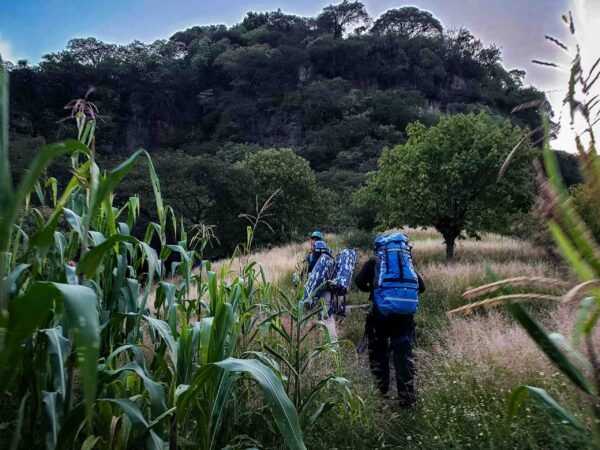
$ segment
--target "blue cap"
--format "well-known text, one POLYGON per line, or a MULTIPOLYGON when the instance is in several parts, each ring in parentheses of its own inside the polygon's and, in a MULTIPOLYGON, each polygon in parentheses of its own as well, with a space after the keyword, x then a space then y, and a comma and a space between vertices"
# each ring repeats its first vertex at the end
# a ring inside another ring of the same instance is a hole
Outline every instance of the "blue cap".
POLYGON ((314 250, 317 251, 324 251, 328 250, 327 244, 323 241, 317 241, 314 245, 314 250))
POLYGON ((323 238, 324 237, 322 232, 318 231, 313 231, 311 234, 311 238, 322 240, 323 238))

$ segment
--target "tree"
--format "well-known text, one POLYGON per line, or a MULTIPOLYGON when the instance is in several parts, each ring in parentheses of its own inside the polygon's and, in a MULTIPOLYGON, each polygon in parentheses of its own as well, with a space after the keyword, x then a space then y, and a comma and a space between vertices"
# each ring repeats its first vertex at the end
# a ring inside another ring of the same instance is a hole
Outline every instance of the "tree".
MULTIPOLYGON (((176 151, 153 156, 153 162, 161 181, 162 193, 165 203, 172 207, 177 217, 183 221, 182 225, 188 229, 194 225, 202 224, 215 226, 215 233, 221 244, 216 252, 207 248, 207 254, 211 256, 226 256, 225 252, 232 251, 235 246, 244 239, 245 222, 238 215, 248 211, 253 205, 252 181, 249 172, 243 168, 207 156, 195 157, 176 151)), ((123 202, 131 195, 136 194, 140 196, 142 211, 141 223, 142 227, 138 232, 143 233, 149 220, 156 220, 156 217, 147 217, 148 212, 152 212, 152 188, 144 167, 135 167, 120 187, 118 201, 123 202)))
POLYGON ((368 23, 370 19, 365 6, 362 2, 358 1, 349 2, 348 0, 344 0, 343 2, 337 5, 330 5, 324 8, 322 12, 316 17, 316 23, 318 28, 332 34, 337 39, 342 37, 346 27, 356 24, 363 23, 368 23))
POLYGON ((421 10, 415 7, 403 7, 401 8, 388 10, 377 19, 371 29, 372 33, 381 35, 386 34, 393 34, 408 38, 413 38, 419 36, 440 36, 443 31, 443 26, 430 12, 421 10))
POLYGON ((278 242, 284 241, 296 235, 307 233, 312 227, 325 225, 321 221, 325 219, 327 211, 327 205, 323 203, 325 190, 318 188, 314 173, 306 160, 297 155, 290 149, 266 149, 248 156, 240 165, 251 173, 254 181, 253 186, 259 206, 280 188, 281 192, 275 197, 273 207, 268 212, 272 215, 266 219, 277 233, 268 240, 278 242))
POLYGON ((355 197, 359 205, 374 205, 380 208, 377 218, 383 227, 412 226, 432 226, 443 235, 446 246, 447 261, 452 259, 456 240, 464 231, 471 237, 482 231, 500 232, 507 229, 512 214, 529 211, 533 196, 533 183, 529 162, 533 151, 530 143, 526 143, 503 178, 497 182, 498 171, 506 157, 517 142, 522 138, 524 131, 498 118, 483 112, 479 114, 459 114, 442 118, 437 125, 427 130, 418 122, 408 126, 407 131, 409 138, 406 144, 384 150, 379 162, 379 168, 355 197))

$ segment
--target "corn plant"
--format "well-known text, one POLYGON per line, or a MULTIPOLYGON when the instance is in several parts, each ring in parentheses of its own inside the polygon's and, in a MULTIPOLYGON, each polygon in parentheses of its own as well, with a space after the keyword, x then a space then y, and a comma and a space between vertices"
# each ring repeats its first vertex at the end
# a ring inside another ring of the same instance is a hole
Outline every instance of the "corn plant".
MULTIPOLYGON (((546 410, 581 432, 592 435, 594 446, 600 449, 600 361, 593 340, 600 314, 600 245, 577 213, 560 175, 555 157, 549 146, 549 123, 543 102, 541 110, 545 133, 543 156, 544 172, 538 164, 539 209, 557 246, 579 283, 560 297, 536 293, 518 294, 507 294, 507 289, 516 285, 523 285, 523 279, 501 280, 466 293, 470 297, 487 295, 493 292, 500 293, 501 297, 490 297, 454 312, 469 312, 480 306, 506 305, 507 309, 553 363, 570 381, 572 385, 582 396, 587 413, 587 421, 582 421, 544 390, 533 386, 520 386, 514 389, 510 402, 512 414, 516 413, 529 395, 546 410), (559 302, 578 306, 575 312, 577 319, 571 340, 557 333, 549 333, 531 317, 521 302, 531 300, 559 302), (585 352, 580 348, 585 344, 585 352)), ((590 69, 584 70, 579 46, 577 44, 571 66, 570 75, 565 103, 569 110, 572 125, 579 121, 584 124, 584 131, 575 137, 581 169, 587 183, 594 189, 600 188, 600 159, 596 151, 594 128, 600 118, 597 95, 593 95, 593 88, 600 76, 600 59, 596 60, 590 69)), ((571 14, 562 17, 574 37, 575 27, 571 14)), ((567 52, 569 47, 553 38, 547 38, 567 52)))
POLYGON ((111 171, 101 171, 96 162, 94 145, 98 110, 86 98, 68 104, 77 127, 78 138, 45 147, 34 160, 19 186, 12 185, 8 156, 8 74, 0 68, 0 395, 16 404, 12 447, 81 448, 175 448, 187 444, 211 450, 235 440, 236 430, 223 430, 234 401, 234 386, 239 379, 255 380, 260 389, 289 448, 305 449, 296 408, 285 393, 279 374, 256 359, 238 359, 244 327, 254 322, 264 302, 269 300, 269 285, 262 274, 260 287, 255 265, 249 263, 232 283, 210 270, 210 264, 198 260, 199 253, 189 248, 186 231, 180 226, 178 243, 167 243, 167 227, 177 233, 177 221, 171 208, 163 202, 159 181, 147 151, 139 150, 111 171), (130 233, 139 214, 140 202, 134 195, 120 207, 113 204, 115 188, 139 160, 146 160, 155 198, 157 221, 150 223, 143 239, 130 233), (73 176, 61 191, 53 178, 42 179, 45 171, 57 155, 70 155, 73 176), (49 189, 51 202, 45 209, 33 207, 30 198, 33 192, 43 205, 49 189), (35 219, 34 230, 27 234, 23 226, 23 217, 30 215, 35 219), (168 281, 164 261, 169 257, 179 258, 171 266, 172 281, 168 281), (159 248, 150 245, 154 236, 158 236, 159 248), (202 270, 193 272, 198 263, 202 270))
POLYGON ((302 429, 306 429, 314 424, 322 414, 341 404, 347 406, 351 414, 360 414, 362 399, 352 393, 344 376, 338 351, 339 345, 351 343, 347 341, 333 341, 325 324, 318 319, 323 312, 322 308, 308 309, 301 298, 302 293, 300 289, 294 297, 281 292, 280 301, 271 307, 272 313, 263 320, 259 328, 266 327, 270 333, 261 335, 262 345, 265 351, 270 354, 271 358, 263 360, 275 369, 286 375, 285 381, 286 391, 298 410, 302 429), (316 380, 310 380, 310 372, 318 357, 323 354, 331 354, 336 367, 335 373, 316 380), (324 390, 333 385, 340 395, 329 395, 326 401, 322 401, 324 390), (321 335, 325 342, 319 344, 315 343, 321 335))

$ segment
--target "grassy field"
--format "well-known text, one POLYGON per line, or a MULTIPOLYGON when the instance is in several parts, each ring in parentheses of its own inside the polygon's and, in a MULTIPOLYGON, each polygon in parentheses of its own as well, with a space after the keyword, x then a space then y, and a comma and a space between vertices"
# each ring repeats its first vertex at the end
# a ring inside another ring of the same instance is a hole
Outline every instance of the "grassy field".
MULTIPOLYGON (((460 241, 456 250, 456 261, 450 265, 443 262, 444 248, 442 240, 429 230, 407 230, 414 242, 415 266, 425 281, 427 289, 421 299, 421 308, 416 318, 418 326, 416 359, 419 406, 415 411, 406 412, 397 408, 393 400, 383 400, 377 395, 368 371, 367 353, 358 355, 354 348, 363 338, 366 309, 354 308, 338 325, 340 339, 350 340, 342 352, 345 375, 352 383, 352 387, 364 400, 362 417, 351 423, 340 421, 338 416, 329 414, 306 437, 310 448, 421 448, 425 449, 472 448, 512 448, 553 449, 586 448, 587 444, 566 425, 550 417, 530 403, 516 418, 509 417, 507 400, 512 388, 520 384, 532 384, 543 387, 577 411, 576 397, 561 374, 554 368, 525 333, 499 309, 467 316, 448 316, 446 312, 466 303, 461 294, 468 288, 486 283, 486 267, 490 268, 499 276, 564 277, 564 272, 547 260, 541 251, 520 240, 488 234, 478 241, 469 240, 460 241)), ((267 272, 278 275, 284 286, 294 266, 290 261, 304 253, 298 245, 273 250, 261 260, 267 272)), ((563 318, 574 316, 563 307, 535 307, 536 316, 555 329, 568 335, 573 324, 563 318)), ((368 303, 368 295, 352 290, 348 302, 355 305, 368 303)), ((329 241, 334 250, 344 247, 344 236, 328 236, 329 241)), ((362 251, 361 264, 369 257, 369 251, 362 251)))

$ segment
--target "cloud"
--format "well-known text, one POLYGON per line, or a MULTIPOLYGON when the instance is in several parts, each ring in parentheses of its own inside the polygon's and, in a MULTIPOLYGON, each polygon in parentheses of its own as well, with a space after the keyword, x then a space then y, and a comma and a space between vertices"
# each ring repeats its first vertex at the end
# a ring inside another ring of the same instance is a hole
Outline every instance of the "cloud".
POLYGON ((13 52, 12 53, 12 48, 11 44, 0 36, 0 55, 2 58, 2 60, 7 61, 16 62, 16 58, 13 52))

